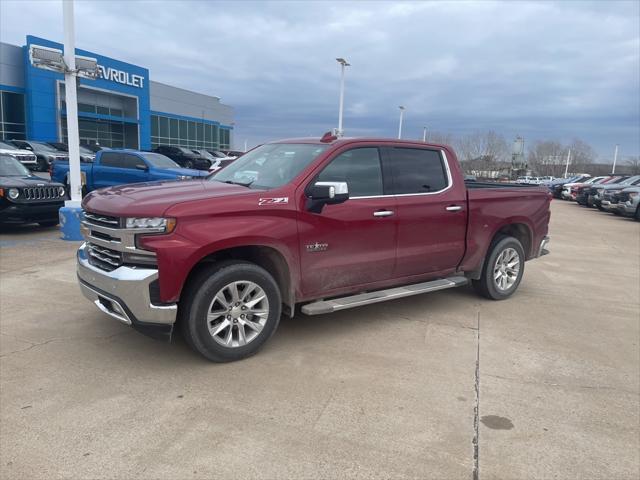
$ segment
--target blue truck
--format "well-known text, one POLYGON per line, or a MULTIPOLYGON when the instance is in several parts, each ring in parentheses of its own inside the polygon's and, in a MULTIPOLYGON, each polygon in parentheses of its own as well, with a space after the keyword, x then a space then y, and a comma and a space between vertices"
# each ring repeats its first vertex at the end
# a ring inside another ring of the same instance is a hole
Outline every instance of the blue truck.
MULTIPOLYGON (((208 176, 209 172, 191 169, 182 168, 172 160, 165 156, 157 153, 125 149, 120 150, 98 150, 94 161, 90 163, 80 163, 83 188, 83 195, 96 189, 124 184, 169 180, 183 180, 208 176)), ((55 160, 51 167, 51 180, 65 184, 69 191, 69 163, 65 160, 55 160)))

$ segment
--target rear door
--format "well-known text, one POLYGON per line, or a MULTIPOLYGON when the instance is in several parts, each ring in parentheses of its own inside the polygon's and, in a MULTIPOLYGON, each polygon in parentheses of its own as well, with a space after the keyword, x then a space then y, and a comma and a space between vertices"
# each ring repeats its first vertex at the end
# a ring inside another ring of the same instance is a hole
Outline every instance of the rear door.
POLYGON ((398 244, 395 277, 427 274, 444 275, 453 272, 464 255, 466 230, 466 188, 461 180, 455 185, 444 150, 416 147, 399 146, 384 149, 384 158, 391 172, 392 187, 396 200, 398 231, 398 244))
POLYGON ((139 169, 138 166, 146 168, 144 160, 136 155, 124 152, 108 151, 102 153, 99 164, 94 166, 93 171, 93 179, 95 188, 100 188, 122 184, 142 182, 147 181, 149 176, 148 171, 139 169))
POLYGON ((318 181, 348 182, 350 199, 340 205, 325 205, 321 213, 313 213, 306 210, 304 198, 300 203, 299 226, 302 290, 307 295, 322 294, 341 288, 367 284, 392 278, 394 268, 396 243, 395 198, 385 193, 380 150, 375 145, 340 150, 311 181, 306 184, 306 188, 318 181))

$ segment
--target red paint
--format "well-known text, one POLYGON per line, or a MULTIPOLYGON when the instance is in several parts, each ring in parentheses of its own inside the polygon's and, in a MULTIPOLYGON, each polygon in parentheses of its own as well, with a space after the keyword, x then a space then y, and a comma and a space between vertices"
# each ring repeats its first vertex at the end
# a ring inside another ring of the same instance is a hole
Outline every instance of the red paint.
MULTIPOLYGON (((210 181, 195 180, 121 186, 97 191, 86 197, 82 205, 88 210, 112 216, 164 216, 177 218, 177 226, 173 234, 147 237, 140 241, 144 247, 155 251, 158 257, 161 299, 166 302, 177 302, 187 277, 197 263, 208 255, 233 247, 264 246, 279 252, 288 265, 293 293, 297 302, 437 278, 455 272, 469 272, 480 268, 490 243, 500 228, 516 223, 526 226, 531 238, 528 257, 534 257, 542 239, 548 231, 550 197, 544 188, 526 188, 466 189, 456 155, 449 147, 421 142, 373 139, 339 139, 331 141, 329 148, 287 185, 267 191, 210 181), (432 194, 351 199, 342 204, 325 206, 321 214, 309 213, 305 207, 305 188, 336 155, 356 146, 406 146, 444 150, 449 163, 453 185, 444 192, 432 194), (307 251, 307 244, 327 244, 327 251, 307 251), (373 217, 377 210, 391 210, 395 215, 388 217, 373 217), (461 211, 449 212, 446 206, 461 205, 461 211)), ((295 139, 281 143, 320 143, 317 139, 295 139)))

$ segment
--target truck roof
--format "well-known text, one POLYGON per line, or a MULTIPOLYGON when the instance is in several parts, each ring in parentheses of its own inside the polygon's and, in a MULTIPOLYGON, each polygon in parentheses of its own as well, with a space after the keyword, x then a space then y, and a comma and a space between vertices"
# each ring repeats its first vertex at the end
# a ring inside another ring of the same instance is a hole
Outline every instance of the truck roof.
POLYGON ((300 137, 296 138, 292 138, 276 140, 268 143, 270 144, 291 143, 297 143, 325 145, 338 145, 359 142, 371 142, 388 143, 412 145, 421 145, 433 147, 441 149, 444 148, 449 148, 449 146, 444 144, 424 142, 420 140, 401 139, 381 137, 332 137, 324 141, 320 138, 314 137, 300 137))

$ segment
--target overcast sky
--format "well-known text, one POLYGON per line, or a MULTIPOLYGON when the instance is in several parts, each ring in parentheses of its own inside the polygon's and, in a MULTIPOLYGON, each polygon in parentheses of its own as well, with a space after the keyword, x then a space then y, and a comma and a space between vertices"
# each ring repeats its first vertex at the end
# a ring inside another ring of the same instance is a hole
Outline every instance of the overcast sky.
MULTIPOLYGON (((528 143, 538 139, 555 139, 568 142, 576 136, 592 144, 603 158, 611 158, 615 142, 620 144, 622 156, 640 154, 640 9, 638 1, 492 2, 305 2, 103 1, 76 1, 76 47, 150 68, 151 79, 217 96, 236 109, 235 147, 283 137, 317 135, 337 126, 339 70, 335 57, 345 57, 352 65, 347 72, 345 134, 397 136, 398 105, 406 105, 404 137, 421 138, 424 124, 431 130, 458 135, 491 128, 510 139, 521 134, 528 143)), ((63 42, 61 1, 0 0, 0 32, 2 41, 24 46, 27 33, 63 42)))

